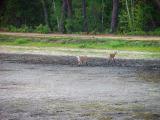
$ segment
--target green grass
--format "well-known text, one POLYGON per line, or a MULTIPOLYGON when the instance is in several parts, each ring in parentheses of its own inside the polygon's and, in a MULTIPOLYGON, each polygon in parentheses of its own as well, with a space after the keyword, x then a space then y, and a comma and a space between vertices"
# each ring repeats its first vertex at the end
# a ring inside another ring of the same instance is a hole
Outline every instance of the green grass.
POLYGON ((91 39, 73 38, 68 37, 68 38, 63 37, 55 38, 49 37, 51 38, 35 38, 17 37, 0 35, 0 45, 11 45, 24 46, 28 46, 47 47, 60 47, 79 48, 83 48, 102 49, 109 49, 124 50, 128 50, 143 51, 147 51, 160 52, 160 41, 130 41, 119 39, 111 39, 103 38, 99 39, 95 38, 91 39))

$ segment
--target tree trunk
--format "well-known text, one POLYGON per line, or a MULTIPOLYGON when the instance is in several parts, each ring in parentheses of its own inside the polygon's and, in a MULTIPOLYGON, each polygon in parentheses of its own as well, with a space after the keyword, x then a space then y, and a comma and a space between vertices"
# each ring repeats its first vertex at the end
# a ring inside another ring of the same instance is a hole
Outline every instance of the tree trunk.
POLYGON ((128 0, 126 0, 126 8, 128 16, 128 20, 129 26, 131 31, 133 31, 132 19, 131 16, 128 4, 128 0))
POLYGON ((83 23, 83 30, 84 32, 88 32, 87 22, 86 13, 86 0, 82 0, 82 9, 83 23))
POLYGON ((67 12, 67 1, 65 0, 63 0, 62 7, 61 15, 60 28, 60 32, 63 33, 65 32, 65 29, 64 24, 67 12))
MULTIPOLYGON (((57 28, 59 32, 60 30, 60 23, 59 18, 60 17, 56 16, 57 24, 57 28)), ((52 1, 53 7, 53 12, 55 15, 56 11, 56 5, 55 0, 52 1)))
MULTIPOLYGON (((134 16, 134 0, 131 0, 131 13, 132 23, 133 29, 134 27, 135 28, 134 23, 135 23, 134 20, 135 19, 134 16)), ((135 29, 134 29, 134 30, 135 30, 135 29)))
POLYGON ((118 20, 119 6, 119 0, 113 0, 113 7, 112 12, 111 25, 111 33, 114 33, 116 31, 117 27, 118 20))
POLYGON ((104 24, 104 1, 102 0, 102 5, 101 18, 101 31, 103 31, 103 30, 104 26, 103 28, 104 24))
POLYGON ((160 0, 155 0, 155 2, 156 2, 159 9, 160 9, 160 0))
POLYGON ((66 0, 67 4, 67 13, 69 17, 72 17, 72 0, 66 0))
POLYGON ((65 33, 65 29, 64 25, 66 17, 72 17, 72 0, 63 0, 62 7, 61 19, 60 26, 60 31, 61 33, 65 33))
POLYGON ((45 2, 44 0, 41 0, 43 8, 44 16, 45 26, 46 24, 49 28, 48 15, 48 14, 45 2))
POLYGON ((0 0, 0 9, 4 8, 3 7, 4 1, 6 0, 0 0))

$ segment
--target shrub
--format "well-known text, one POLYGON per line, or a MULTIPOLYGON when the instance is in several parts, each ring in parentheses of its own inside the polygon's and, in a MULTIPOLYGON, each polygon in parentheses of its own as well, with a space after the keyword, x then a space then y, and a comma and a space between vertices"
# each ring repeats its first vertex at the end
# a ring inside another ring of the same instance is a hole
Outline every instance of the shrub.
POLYGON ((22 25, 21 27, 17 29, 17 32, 31 32, 33 30, 29 30, 31 29, 27 26, 26 25, 22 25))
POLYGON ((17 32, 17 28, 15 26, 11 25, 9 26, 8 27, 8 31, 15 32, 17 32))
POLYGON ((32 32, 33 30, 29 27, 25 25, 23 25, 19 28, 16 27, 12 25, 8 26, 6 30, 12 32, 32 32))
POLYGON ((67 33, 72 33, 73 29, 74 24, 73 26, 73 20, 71 19, 67 19, 66 22, 65 26, 67 33))
POLYGON ((146 35, 147 33, 143 31, 131 31, 133 32, 128 32, 127 35, 146 35))
POLYGON ((71 33, 81 31, 82 29, 82 18, 80 17, 78 18, 74 17, 76 18, 68 19, 65 21, 65 28, 67 33, 71 33))
POLYGON ((40 33, 49 33, 50 31, 49 27, 45 25, 40 24, 40 25, 36 27, 34 31, 40 33))
POLYGON ((16 44, 25 44, 29 42, 28 39, 22 38, 18 38, 13 42, 16 44))
POLYGON ((149 35, 156 35, 160 36, 160 28, 158 28, 153 31, 148 32, 149 35))

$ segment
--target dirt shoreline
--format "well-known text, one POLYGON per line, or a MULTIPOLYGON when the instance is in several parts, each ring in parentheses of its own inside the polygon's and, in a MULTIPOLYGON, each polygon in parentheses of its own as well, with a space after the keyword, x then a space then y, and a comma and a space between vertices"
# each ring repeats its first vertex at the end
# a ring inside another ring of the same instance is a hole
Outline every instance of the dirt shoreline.
POLYGON ((28 33, 12 32, 4 32, 0 31, 0 35, 16 36, 25 37, 35 37, 42 38, 46 37, 44 38, 49 37, 65 37, 80 38, 88 39, 99 38, 103 38, 118 39, 131 40, 135 40, 150 41, 160 41, 160 36, 137 36, 121 35, 106 34, 92 35, 76 34, 60 34, 52 33, 48 34, 34 33, 28 33))
MULTIPOLYGON (((65 56, 49 55, 31 54, 26 54, 8 53, 0 53, 0 62, 4 61, 9 62, 25 63, 38 64, 52 64, 69 65, 77 65, 77 60, 76 56, 65 56)), ((82 66, 102 66, 107 67, 111 66, 122 67, 153 67, 160 68, 160 60, 158 59, 153 60, 141 59, 116 59, 116 62, 108 62, 109 60, 104 58, 94 57, 88 57, 88 59, 87 64, 81 65, 82 66)))

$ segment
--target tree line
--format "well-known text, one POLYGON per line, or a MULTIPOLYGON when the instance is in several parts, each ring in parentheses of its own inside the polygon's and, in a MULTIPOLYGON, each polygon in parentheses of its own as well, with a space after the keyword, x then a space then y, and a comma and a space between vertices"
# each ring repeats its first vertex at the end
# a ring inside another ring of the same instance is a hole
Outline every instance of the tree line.
POLYGON ((117 32, 122 33, 135 32, 152 31, 156 30, 160 31, 160 0, 0 0, 0 28, 12 28, 14 27, 19 28, 23 27, 29 29, 40 29, 44 27, 49 31, 53 32, 70 33, 82 32, 91 33, 113 33, 117 32))

